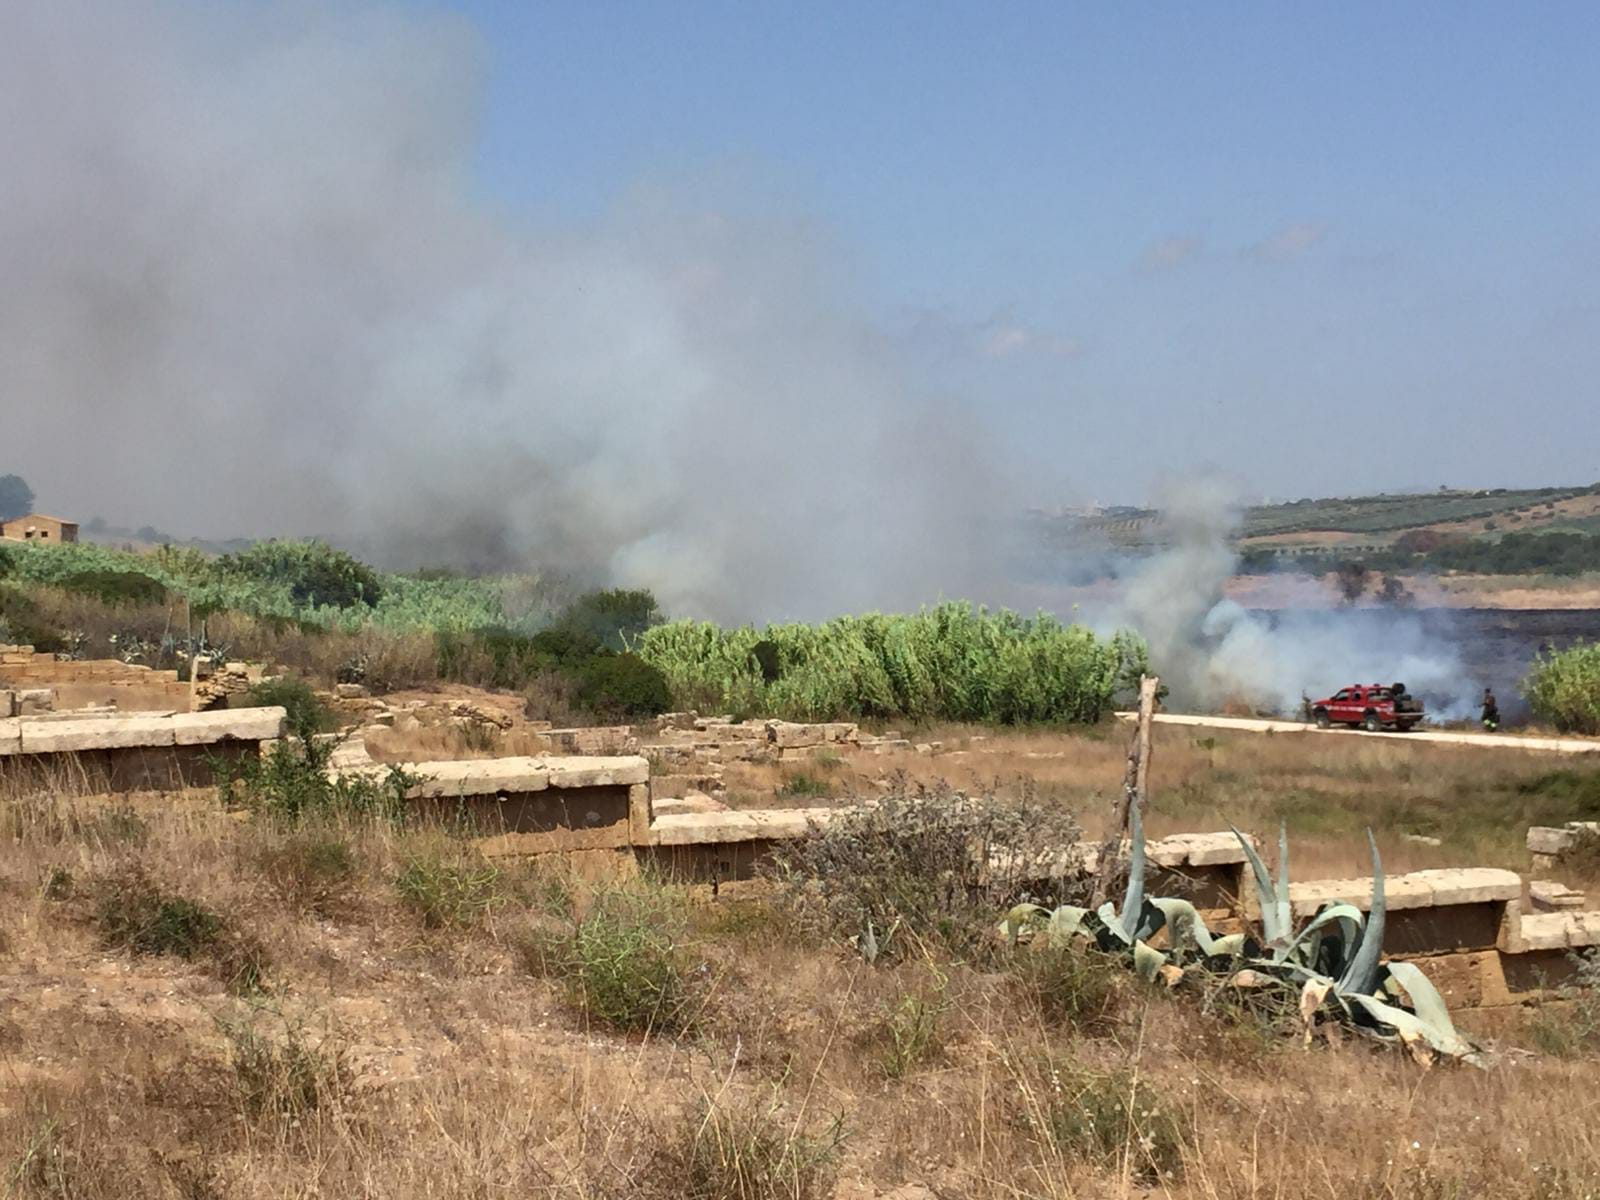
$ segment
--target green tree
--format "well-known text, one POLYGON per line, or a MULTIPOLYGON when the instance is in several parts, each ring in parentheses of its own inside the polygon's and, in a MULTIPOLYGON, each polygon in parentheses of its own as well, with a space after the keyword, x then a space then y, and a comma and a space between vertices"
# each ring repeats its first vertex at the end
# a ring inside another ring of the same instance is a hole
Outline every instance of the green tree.
POLYGON ((7 520, 26 515, 33 511, 35 496, 33 491, 23 478, 14 474, 0 476, 0 520, 7 520))

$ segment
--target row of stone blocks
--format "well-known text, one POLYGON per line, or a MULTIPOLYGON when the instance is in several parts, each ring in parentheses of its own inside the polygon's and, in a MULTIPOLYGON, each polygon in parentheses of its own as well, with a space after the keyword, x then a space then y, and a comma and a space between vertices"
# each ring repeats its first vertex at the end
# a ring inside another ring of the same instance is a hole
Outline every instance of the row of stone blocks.
POLYGON ((0 719, 0 757, 61 754, 99 751, 204 746, 224 742, 260 742, 284 736, 287 715, 282 707, 236 709, 202 713, 139 713, 86 716, 63 713, 0 719))

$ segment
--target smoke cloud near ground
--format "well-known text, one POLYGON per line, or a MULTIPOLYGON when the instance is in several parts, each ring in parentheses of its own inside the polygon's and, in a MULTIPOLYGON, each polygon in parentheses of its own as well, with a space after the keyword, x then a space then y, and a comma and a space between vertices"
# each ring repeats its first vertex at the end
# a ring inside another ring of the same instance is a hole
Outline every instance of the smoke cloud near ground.
POLYGON ((530 228, 477 198, 472 163, 484 73, 475 36, 463 21, 399 4, 206 4, 167 0, 21 0, 8 7, 0 58, 0 380, 8 469, 24 471, 49 506, 208 537, 327 534, 397 566, 541 567, 584 582, 653 586, 670 612, 727 619, 807 617, 984 592, 1002 558, 992 518, 1015 508, 973 410, 910 386, 901 348, 858 311, 846 256, 811 222, 737 193, 721 206, 648 184, 585 228, 530 228))
POLYGON ((1172 707, 1211 711, 1231 703, 1288 715, 1299 714, 1304 701, 1350 683, 1403 682, 1440 718, 1468 716, 1475 683, 1468 678, 1455 645, 1415 613, 1391 607, 1370 614, 1295 608, 1270 614, 1245 609, 1223 592, 1238 563, 1231 544, 1242 510, 1237 490, 1223 478, 1201 477, 1174 484, 1160 500, 1171 548, 1128 568, 1119 595, 1101 621, 1140 630, 1150 644, 1152 663, 1170 689, 1172 707))

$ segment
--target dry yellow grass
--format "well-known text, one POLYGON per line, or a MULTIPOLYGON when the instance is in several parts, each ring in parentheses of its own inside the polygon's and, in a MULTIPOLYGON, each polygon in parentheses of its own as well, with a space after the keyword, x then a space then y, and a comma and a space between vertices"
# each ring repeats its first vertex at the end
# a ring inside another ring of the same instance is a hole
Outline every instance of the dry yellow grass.
MULTIPOLYGON (((689 923, 689 958, 709 997, 695 1033, 678 1038, 624 1036, 585 1026, 555 981, 527 975, 518 952, 529 930, 556 920, 581 887, 544 867, 504 865, 496 904, 462 927, 429 930, 394 888, 395 877, 415 855, 472 853, 440 834, 361 825, 310 831, 348 847, 353 865, 348 895, 322 913, 286 899, 261 866, 292 834, 218 811, 207 793, 94 800, 58 793, 0 798, 0 1184, 5 1195, 94 1197, 533 1196, 1172 1197, 1501 1197, 1576 1200, 1600 1188, 1600 1099, 1591 1085, 1597 1063, 1507 1054, 1492 1071, 1420 1070, 1403 1057, 1359 1045, 1300 1047, 1195 1011, 1191 999, 1126 988, 1108 1027, 1044 1023, 1007 973, 935 962, 948 982, 936 1050, 893 1079, 882 1067, 887 1021, 904 997, 928 986, 929 963, 869 968, 845 950, 801 937, 760 901, 731 904, 668 888, 658 899, 689 923), (95 880, 134 860, 171 891, 200 901, 260 941, 271 957, 264 994, 232 996, 203 964, 104 949, 86 895, 95 880), (731 1163, 760 1160, 763 1145, 825 1147, 836 1119, 845 1133, 825 1181, 775 1168, 740 1190, 715 1190, 731 1163), (1079 1134, 1079 1091, 1105 1106, 1143 1081, 1135 1123, 1090 1146, 1079 1134), (270 1047, 268 1090, 240 1064, 238 1030, 249 1028, 270 1047), (296 1075, 282 1049, 299 1046, 312 1066, 296 1075), (1145 1170, 1148 1154, 1166 1154, 1167 1174, 1145 1170)), ((1209 793, 1163 808, 1185 785, 1230 771, 1262 817, 1282 790, 1334 776, 1355 805, 1371 782, 1391 786, 1409 768, 1417 792, 1466 786, 1475 764, 1365 746, 1337 765, 1291 761, 1265 739, 1206 747, 1165 740, 1156 764, 1160 821, 1191 828, 1226 797, 1209 793)), ((1092 809, 1120 775, 1121 739, 1009 737, 973 777, 1022 766, 1092 809)), ((1500 764, 1509 782, 1539 768, 1500 764)))

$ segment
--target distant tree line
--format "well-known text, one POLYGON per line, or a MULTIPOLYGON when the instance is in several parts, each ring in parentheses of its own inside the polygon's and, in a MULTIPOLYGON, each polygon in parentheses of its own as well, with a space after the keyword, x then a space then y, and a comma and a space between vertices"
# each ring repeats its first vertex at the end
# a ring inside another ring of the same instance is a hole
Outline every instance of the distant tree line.
POLYGON ((1241 556, 1241 570, 1249 574, 1286 570, 1320 574, 1351 564, 1376 572, 1433 572, 1450 571, 1489 574, 1545 574, 1568 576, 1600 571, 1600 536, 1574 532, 1529 533, 1512 531, 1495 540, 1451 540, 1421 530, 1415 535, 1404 535, 1390 548, 1349 553, 1332 549, 1325 553, 1283 556, 1261 548, 1247 549, 1241 556))

